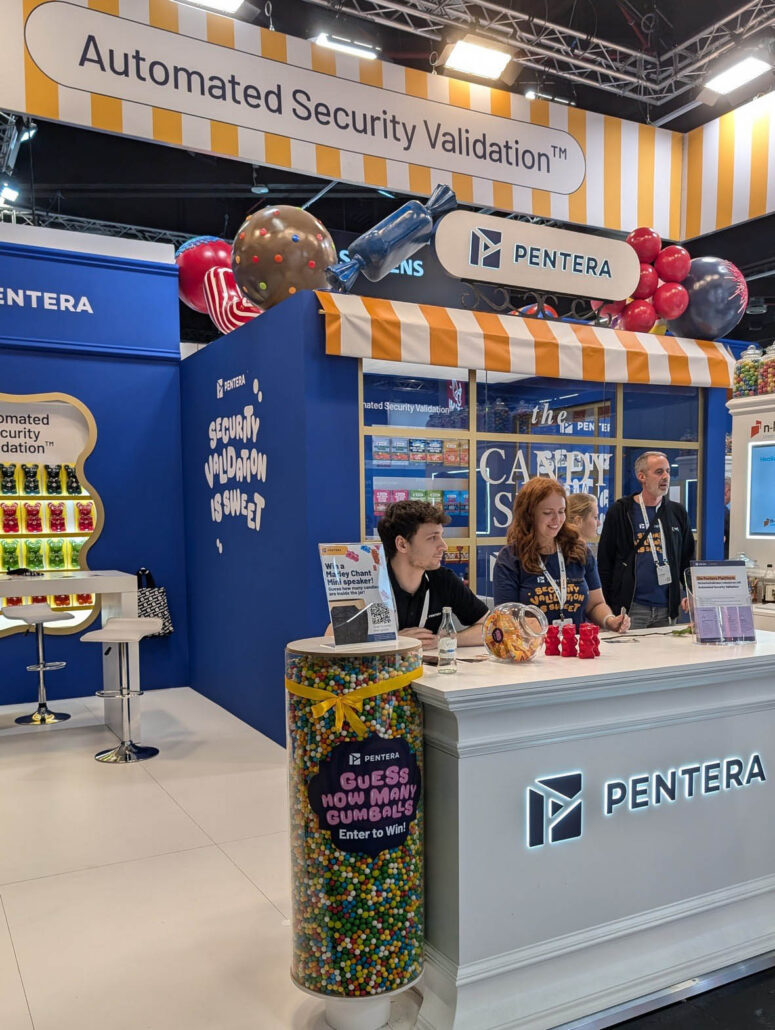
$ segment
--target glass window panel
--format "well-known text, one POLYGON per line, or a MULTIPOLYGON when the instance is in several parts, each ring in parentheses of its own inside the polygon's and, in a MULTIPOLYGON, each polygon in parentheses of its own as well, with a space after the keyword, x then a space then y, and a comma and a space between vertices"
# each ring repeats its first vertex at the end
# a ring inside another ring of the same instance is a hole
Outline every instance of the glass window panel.
MULTIPOLYGON (((443 560, 443 564, 448 567, 460 577, 467 586, 470 585, 469 566, 470 561, 469 546, 455 543, 454 540, 447 540, 447 552, 443 560)), ((445 530, 445 539, 448 535, 447 529, 445 530)))
POLYGON ((551 476, 558 479, 570 493, 587 492, 597 496, 601 517, 605 514, 611 501, 614 483, 614 451, 612 446, 588 444, 582 439, 564 439, 555 446, 551 444, 513 443, 509 441, 479 441, 477 445, 477 498, 476 531, 478 538, 505 536, 511 521, 511 515, 515 492, 530 478, 537 475, 551 476))
MULTIPOLYGON (((663 450, 671 463, 671 481, 669 497, 681 503, 688 511, 692 529, 697 531, 698 495, 698 450, 668 448, 663 450)), ((624 494, 634 494, 640 490, 640 484, 635 475, 633 466, 636 458, 643 452, 643 447, 624 447, 623 452, 623 474, 624 494)))
POLYGON ((660 441, 665 440, 683 440, 693 442, 698 441, 699 390, 693 387, 667 387, 631 384, 623 386, 623 437, 632 439, 660 441))
POLYGON ((606 437, 615 435, 616 385, 517 376, 479 371, 477 375, 477 425, 480 432, 606 437))
POLYGON ((375 371, 363 374, 364 402, 364 425, 409 428, 414 427, 469 430, 468 383, 467 372, 450 369, 440 375, 418 365, 419 372, 408 374, 394 374, 390 372, 375 371))
POLYGON ((368 537, 376 536, 376 524, 389 503, 400 500, 422 500, 444 508, 452 520, 445 530, 446 538, 469 536, 469 443, 467 438, 419 438, 369 435, 364 438, 365 456, 365 486, 366 532, 368 537))
POLYGON ((480 597, 487 598, 492 602, 493 594, 492 577, 495 561, 502 545, 498 544, 493 546, 478 546, 476 556, 477 582, 477 593, 480 597))

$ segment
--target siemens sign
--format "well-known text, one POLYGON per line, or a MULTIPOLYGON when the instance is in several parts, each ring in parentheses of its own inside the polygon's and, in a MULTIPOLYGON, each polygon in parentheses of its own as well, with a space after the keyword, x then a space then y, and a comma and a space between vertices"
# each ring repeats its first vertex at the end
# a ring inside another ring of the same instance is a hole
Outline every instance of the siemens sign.
POLYGON ((435 236, 436 253, 443 268, 452 275, 462 279, 473 279, 509 286, 598 299, 617 300, 628 297, 639 281, 640 265, 634 250, 624 242, 604 237, 552 228, 493 216, 487 217, 464 211, 452 211, 439 221, 435 236))
MULTIPOLYGON (((602 808, 604 816, 609 817, 691 800, 729 791, 743 789, 767 779, 761 755, 755 752, 746 758, 734 756, 678 765, 664 771, 655 771, 608 779, 603 783, 602 808)), ((580 838, 582 834, 583 778, 581 771, 537 777, 526 792, 526 842, 529 849, 580 838)))

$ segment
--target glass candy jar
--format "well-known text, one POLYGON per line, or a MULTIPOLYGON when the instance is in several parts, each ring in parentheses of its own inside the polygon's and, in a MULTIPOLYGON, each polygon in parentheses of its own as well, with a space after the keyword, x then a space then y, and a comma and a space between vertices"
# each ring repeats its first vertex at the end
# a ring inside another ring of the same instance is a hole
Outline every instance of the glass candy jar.
POLYGON ((759 391, 759 370, 762 360, 761 351, 752 343, 741 355, 734 367, 733 392, 734 397, 756 396, 759 391))
POLYGON ((758 374, 758 393, 762 395, 775 393, 775 341, 766 350, 759 365, 758 374))
POLYGON ((548 622, 544 613, 538 607, 510 602, 498 606, 489 613, 484 622, 484 643, 491 656, 499 661, 522 662, 531 660, 541 648, 548 626, 548 622))

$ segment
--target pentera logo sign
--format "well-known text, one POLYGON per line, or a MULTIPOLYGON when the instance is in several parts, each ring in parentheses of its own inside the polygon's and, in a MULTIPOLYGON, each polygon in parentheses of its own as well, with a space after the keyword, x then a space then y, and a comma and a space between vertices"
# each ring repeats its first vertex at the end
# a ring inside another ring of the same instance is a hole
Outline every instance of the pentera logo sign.
POLYGON ((471 231, 469 260, 471 265, 484 268, 499 269, 501 257, 502 232, 498 230, 477 227, 471 231))
POLYGON ((527 790, 527 831, 528 847, 535 847, 555 843, 580 837, 582 833, 582 773, 574 772, 539 779, 527 790))

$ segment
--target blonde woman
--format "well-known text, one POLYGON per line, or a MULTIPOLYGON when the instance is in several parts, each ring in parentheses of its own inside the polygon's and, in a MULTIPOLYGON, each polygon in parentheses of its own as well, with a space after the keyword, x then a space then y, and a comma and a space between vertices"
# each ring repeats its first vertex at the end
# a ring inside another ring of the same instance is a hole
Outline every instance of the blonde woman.
POLYGON ((575 493, 568 496, 566 504, 566 522, 577 530, 582 539, 589 545, 596 545, 598 541, 598 520, 599 516, 597 500, 594 496, 587 493, 575 493))

